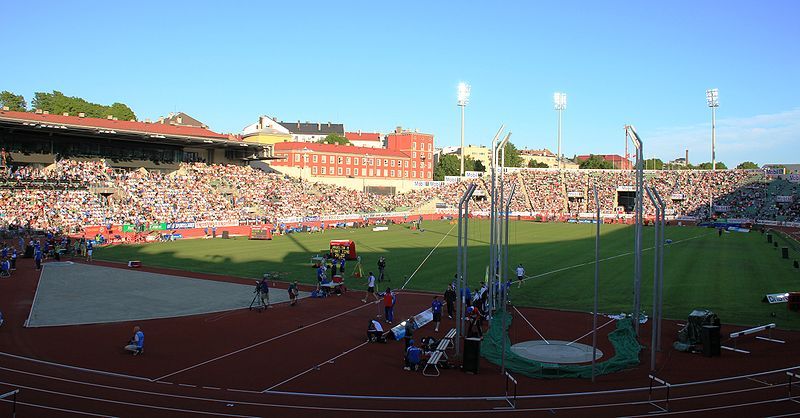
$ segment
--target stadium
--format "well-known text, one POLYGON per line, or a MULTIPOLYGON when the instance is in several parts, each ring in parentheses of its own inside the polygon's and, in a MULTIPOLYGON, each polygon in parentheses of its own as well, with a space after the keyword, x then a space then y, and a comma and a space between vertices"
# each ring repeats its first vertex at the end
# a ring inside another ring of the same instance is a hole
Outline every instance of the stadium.
POLYGON ((673 4, 564 2, 420 2, 353 4, 345 2, 144 2, 130 3, 0 2, 4 65, 0 71, 0 417, 518 417, 800 417, 800 165, 795 154, 800 145, 800 85, 793 83, 800 63, 797 3, 770 0, 757 4, 678 2, 673 4))

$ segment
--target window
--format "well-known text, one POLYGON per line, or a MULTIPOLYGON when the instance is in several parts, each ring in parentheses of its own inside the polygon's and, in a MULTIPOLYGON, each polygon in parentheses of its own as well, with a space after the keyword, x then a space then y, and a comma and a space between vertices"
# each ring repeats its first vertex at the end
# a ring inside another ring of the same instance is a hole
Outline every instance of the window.
POLYGON ((383 171, 383 176, 386 177, 388 176, 388 171, 389 170, 385 169, 383 171))
POLYGON ((408 172, 406 169, 404 172, 404 177, 407 178, 408 176, 408 172))
POLYGON ((319 162, 318 161, 318 157, 317 155, 313 155, 312 157, 312 161, 315 163, 319 162))
POLYGON ((391 167, 395 167, 395 160, 391 160, 391 167))
POLYGON ((338 164, 342 164, 343 160, 343 156, 342 158, 341 156, 337 158, 337 160, 338 164))
POLYGON ((388 164, 388 160, 384 159, 383 162, 384 166, 386 167, 390 166, 388 164))
POLYGON ((316 175, 317 173, 317 168, 318 167, 314 166, 312 168, 312 174, 316 175))
POLYGON ((416 152, 412 152, 412 158, 417 158, 417 154, 416 152))
POLYGON ((351 164, 351 157, 346 157, 346 164, 349 165, 351 164))
POLYGON ((376 164, 377 166, 381 166, 381 161, 380 159, 376 159, 376 164))
POLYGON ((369 160, 369 165, 374 165, 374 160, 375 159, 371 158, 369 160))
POLYGON ((323 175, 327 174, 326 171, 326 167, 322 166, 324 167, 321 167, 321 174, 323 174, 323 175))
POLYGON ((345 171, 347 176, 351 175, 351 170, 348 166, 345 171))
POLYGON ((370 168, 369 171, 369 176, 373 176, 374 171, 372 171, 374 170, 370 168))
POLYGON ((321 158, 321 162, 323 163, 327 163, 327 156, 323 155, 321 158))
POLYGON ((416 168, 416 161, 412 161, 412 168, 416 168))
POLYGON ((416 171, 412 171, 412 177, 415 178, 418 176, 416 175, 417 173, 416 171))
POLYGON ((409 166, 409 161, 407 160, 405 160, 405 165, 404 163, 405 168, 408 168, 409 166))
POLYGON ((299 162, 300 160, 300 155, 298 154, 294 154, 294 160, 295 162, 299 162))
POLYGON ((412 142, 412 150, 415 150, 416 148, 416 142, 412 142))
POLYGON ((354 168, 354 174, 355 176, 359 176, 359 168, 354 168))
POLYGON ((367 159, 366 157, 362 157, 362 165, 366 166, 367 164, 367 159))
POLYGON ((395 177, 395 170, 391 170, 391 177, 395 177))
POLYGON ((431 171, 428 171, 427 174, 427 178, 431 178, 432 176, 431 171))
POLYGON ((338 167, 337 171, 338 175, 342 175, 342 167, 338 167))

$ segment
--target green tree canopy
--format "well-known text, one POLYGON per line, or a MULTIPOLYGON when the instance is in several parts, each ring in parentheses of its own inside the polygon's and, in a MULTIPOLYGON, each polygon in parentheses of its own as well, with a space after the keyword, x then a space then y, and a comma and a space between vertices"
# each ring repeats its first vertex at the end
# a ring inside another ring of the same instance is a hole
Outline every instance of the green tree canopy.
POLYGON ((548 164, 541 162, 536 161, 538 160, 532 159, 528 161, 527 167, 532 168, 549 168, 548 164))
POLYGON ((15 95, 14 93, 7 91, 2 91, 0 94, 0 108, 5 107, 9 107, 9 110, 14 111, 26 111, 26 103, 22 95, 15 95))
MULTIPOLYGON (((710 170, 713 168, 711 162, 705 162, 700 164, 696 167, 699 169, 706 170, 710 170)), ((716 169, 727 169, 727 166, 722 162, 716 162, 716 169)))
MULTIPOLYGON (((449 154, 447 155, 443 155, 439 160, 434 169, 434 180, 443 181, 445 176, 456 176, 460 175, 460 160, 458 156, 453 154, 449 154)), ((465 160, 465 170, 466 168, 466 164, 468 160, 465 160)))
POLYGON ((505 167, 523 167, 523 160, 520 156, 519 151, 513 143, 509 141, 505 146, 504 150, 505 154, 505 167))
POLYGON ((472 166, 470 171, 486 172, 486 168, 480 160, 473 160, 474 162, 472 166))
POLYGON ((52 93, 36 92, 31 106, 35 109, 46 110, 53 114, 59 114, 67 112, 71 115, 77 115, 83 112, 87 117, 104 118, 110 115, 121 120, 136 120, 135 114, 127 105, 120 103, 115 103, 111 106, 107 106, 89 102, 84 99, 77 97, 69 97, 58 91, 53 91, 52 93))
POLYGON ((336 134, 328 134, 325 138, 318 141, 320 143, 330 144, 343 145, 352 145, 350 141, 344 137, 340 136, 336 134))
POLYGON ((613 163, 604 159, 600 156, 596 155, 590 155, 590 158, 581 162, 579 166, 580 169, 614 169, 613 163))
POLYGON ((750 161, 746 161, 741 163, 735 168, 740 169, 757 169, 761 168, 755 163, 750 161))
POLYGON ((649 170, 659 170, 663 169, 664 165, 663 161, 661 159, 655 158, 652 158, 644 160, 644 169, 649 170))

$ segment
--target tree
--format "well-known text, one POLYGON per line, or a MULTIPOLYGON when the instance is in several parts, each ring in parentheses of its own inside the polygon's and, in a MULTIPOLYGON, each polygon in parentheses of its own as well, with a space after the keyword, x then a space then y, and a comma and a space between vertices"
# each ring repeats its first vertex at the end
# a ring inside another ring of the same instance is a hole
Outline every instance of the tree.
POLYGON ((480 160, 475 160, 474 162, 474 166, 472 171, 485 172, 486 170, 486 168, 480 160))
POLYGON ((746 161, 741 163, 735 168, 740 169, 759 169, 759 166, 755 163, 750 161, 746 161))
POLYGON ((445 176, 460 176, 460 161, 459 157, 453 154, 448 154, 441 157, 434 169, 434 180, 443 181, 445 176))
POLYGON ((505 146, 504 150, 505 154, 505 167, 523 167, 523 160, 520 156, 519 152, 515 145, 509 141, 505 146))
POLYGON ((538 160, 532 159, 530 161, 529 159, 527 166, 530 168, 549 168, 548 164, 541 162, 536 161, 538 160))
POLYGON ((614 169, 613 163, 604 159, 600 156, 594 155, 590 155, 590 158, 581 162, 579 166, 580 169, 614 169))
POLYGON ((352 145, 349 140, 336 134, 330 134, 325 137, 317 142, 327 144, 346 145, 352 145))
POLYGON ((135 114, 127 105, 120 103, 115 103, 111 106, 107 106, 89 102, 84 99, 77 97, 69 97, 58 91, 53 91, 52 93, 36 92, 32 103, 33 108, 47 111, 53 114, 60 114, 66 112, 73 116, 83 112, 87 117, 104 118, 110 115, 121 120, 136 120, 135 114))
POLYGON ((659 170, 663 169, 664 165, 663 161, 661 159, 655 158, 652 158, 644 160, 644 169, 649 170, 659 170))
POLYGON ((14 111, 26 111, 26 103, 22 95, 15 95, 14 93, 7 91, 2 91, 0 94, 0 108, 5 107, 9 107, 9 110, 14 111))
MULTIPOLYGON (((713 168, 711 162, 705 162, 700 164, 695 168, 705 170, 710 170, 713 168)), ((727 166, 722 162, 716 162, 716 169, 727 169, 727 166)))

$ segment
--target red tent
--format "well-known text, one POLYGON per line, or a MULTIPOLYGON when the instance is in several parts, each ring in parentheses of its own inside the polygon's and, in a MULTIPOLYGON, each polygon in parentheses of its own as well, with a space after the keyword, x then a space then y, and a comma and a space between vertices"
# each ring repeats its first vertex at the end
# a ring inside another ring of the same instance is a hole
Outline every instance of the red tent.
POLYGON ((348 260, 353 260, 357 259, 356 246, 353 240, 330 240, 330 254, 336 258, 340 258, 343 256, 348 260))

